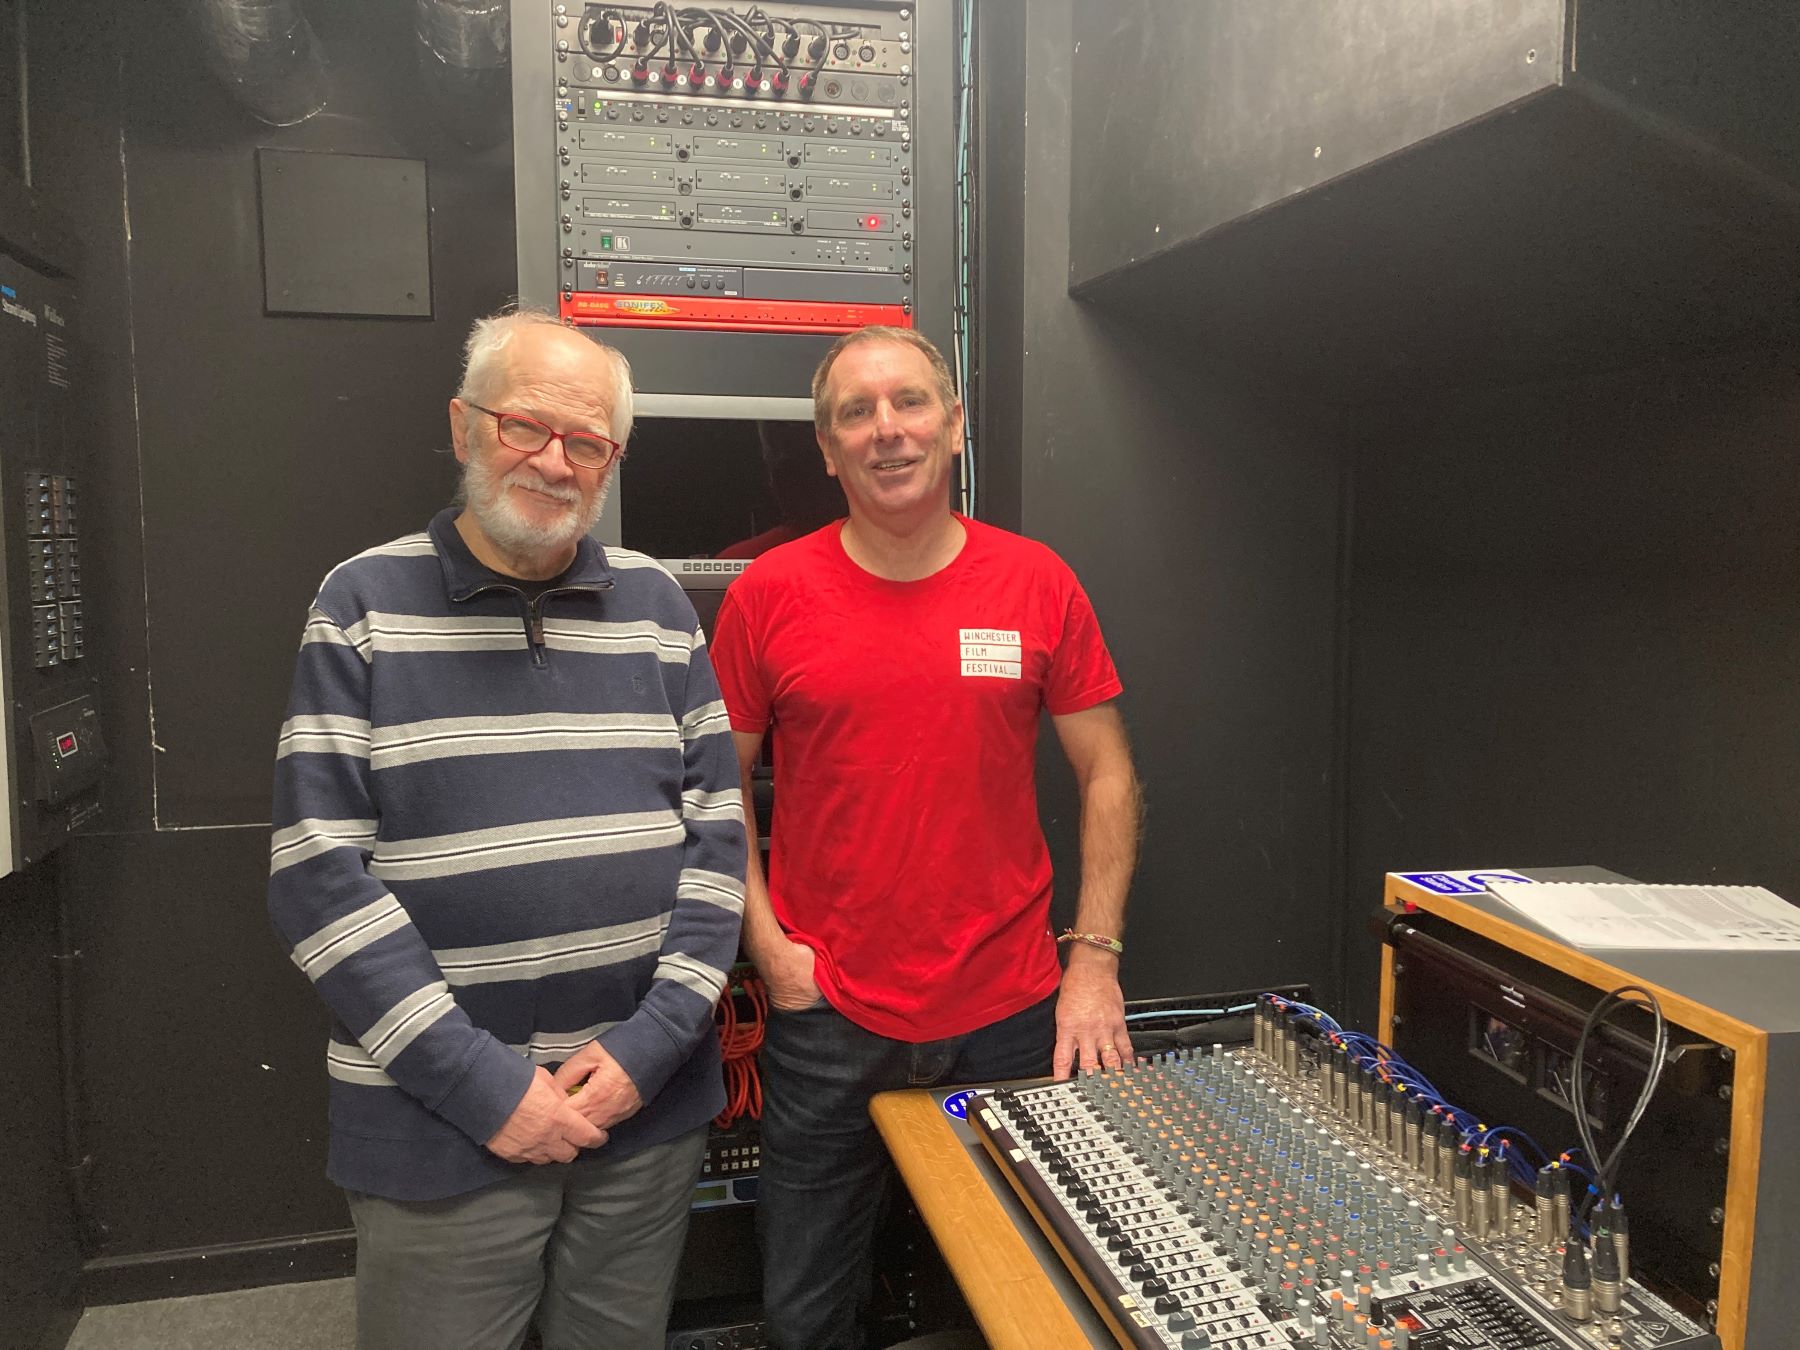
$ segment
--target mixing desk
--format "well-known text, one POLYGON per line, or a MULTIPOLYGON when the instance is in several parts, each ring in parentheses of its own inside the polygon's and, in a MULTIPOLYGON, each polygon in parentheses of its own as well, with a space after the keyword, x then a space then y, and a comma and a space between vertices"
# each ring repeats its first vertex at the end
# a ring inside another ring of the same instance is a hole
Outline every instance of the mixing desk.
POLYGON ((1716 1337, 1628 1277, 1626 1235, 1596 1223, 1593 1248, 1570 1228, 1567 1186, 1524 1202, 1497 1161, 1441 1141, 1391 1086, 1331 1056, 1299 1053, 1294 1029, 1265 1008, 1253 1047, 1181 1051, 1066 1082, 989 1091, 969 1104, 968 1121, 1124 1346, 1235 1350, 1305 1346, 1352 1350, 1718 1350, 1716 1337))

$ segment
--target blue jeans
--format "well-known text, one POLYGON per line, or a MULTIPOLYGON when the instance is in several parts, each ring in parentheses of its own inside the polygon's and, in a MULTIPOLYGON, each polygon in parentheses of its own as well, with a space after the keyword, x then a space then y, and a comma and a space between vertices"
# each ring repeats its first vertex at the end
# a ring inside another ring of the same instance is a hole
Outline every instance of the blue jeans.
POLYGON ((856 1350, 864 1343, 859 1322, 872 1288, 871 1247, 892 1167, 867 1110, 871 1096, 886 1090, 1045 1076, 1052 1070, 1056 999, 1053 995, 1030 1008, 960 1037, 914 1044, 865 1031, 823 1002, 803 1011, 772 1013, 760 1061, 764 1093, 757 1226, 763 1259, 765 1312, 773 1345, 782 1350, 856 1350))

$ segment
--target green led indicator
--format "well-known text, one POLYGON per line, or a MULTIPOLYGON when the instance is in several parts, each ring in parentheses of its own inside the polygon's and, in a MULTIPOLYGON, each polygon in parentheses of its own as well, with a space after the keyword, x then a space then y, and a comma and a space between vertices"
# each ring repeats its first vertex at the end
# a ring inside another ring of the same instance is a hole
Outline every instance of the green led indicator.
POLYGON ((603 234, 601 237, 601 246, 602 250, 609 251, 613 249, 613 236, 609 234, 603 234))

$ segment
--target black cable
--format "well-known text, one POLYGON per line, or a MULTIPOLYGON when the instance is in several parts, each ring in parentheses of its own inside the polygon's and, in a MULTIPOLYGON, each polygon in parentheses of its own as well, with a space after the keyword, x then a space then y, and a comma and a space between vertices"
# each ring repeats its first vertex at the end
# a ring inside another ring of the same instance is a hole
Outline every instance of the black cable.
POLYGON ((622 52, 626 35, 622 16, 616 9, 602 9, 596 19, 584 16, 577 30, 577 38, 584 55, 596 62, 610 60, 622 52), (603 53, 596 53, 589 44, 594 23, 608 20, 617 24, 617 39, 610 50, 603 53))
POLYGON ((819 52, 812 65, 810 73, 816 78, 822 70, 829 53, 832 38, 828 30, 817 22, 807 19, 789 20, 789 26, 798 36, 802 28, 813 30, 820 39, 819 52))
POLYGON ((1571 1068, 1571 1095, 1578 1133, 1594 1172, 1598 1196, 1610 1197, 1615 1188, 1618 1166, 1631 1134, 1635 1131, 1661 1079, 1668 1046, 1667 1020, 1654 993, 1638 985, 1624 985, 1608 992, 1592 1009, 1576 1042, 1571 1068), (1643 1086, 1610 1154, 1603 1156, 1596 1146, 1587 1111, 1585 1057, 1591 1037, 1614 1012, 1629 1007, 1647 1008, 1654 1017, 1655 1028, 1650 1066, 1643 1086), (1642 1001, 1625 997, 1632 994, 1642 995, 1642 1001))
MULTIPOLYGON (((727 9, 722 11, 715 10, 711 12, 717 20, 726 21, 727 25, 744 36, 752 44, 763 52, 766 57, 784 72, 788 70, 787 64, 752 26, 732 10, 727 9)), ((760 65, 760 61, 753 63, 760 65)))
MULTIPOLYGON (((678 11, 681 18, 691 27, 703 25, 722 43, 723 39, 718 33, 716 19, 709 9, 697 6, 687 6, 678 11)), ((701 62, 705 59, 697 54, 694 59, 701 62)), ((691 51, 692 49, 691 31, 688 36, 691 51)))
MULTIPOLYGON (((672 39, 678 39, 681 46, 685 49, 690 60, 695 61, 699 60, 689 35, 680 22, 676 12, 667 0, 658 0, 652 11, 652 17, 661 14, 672 39)), ((670 42, 670 59, 675 57, 675 41, 670 42)))

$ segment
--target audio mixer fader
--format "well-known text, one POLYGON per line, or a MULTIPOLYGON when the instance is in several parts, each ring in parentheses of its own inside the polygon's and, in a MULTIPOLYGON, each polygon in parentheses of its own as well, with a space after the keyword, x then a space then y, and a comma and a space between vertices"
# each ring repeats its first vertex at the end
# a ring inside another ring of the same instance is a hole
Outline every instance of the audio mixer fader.
POLYGON ((1524 1204, 1507 1181, 1473 1177, 1466 1154, 1426 1145, 1416 1124, 1328 1062, 1308 1075, 1293 1052, 1293 1038, 1264 1010, 1254 1048, 1187 1050, 1061 1083, 991 1091, 970 1102, 969 1122, 1124 1346, 1235 1350, 1307 1346, 1347 1350, 1718 1350, 1717 1337, 1623 1276, 1596 1296, 1580 1233, 1566 1239, 1568 1206, 1524 1204))

